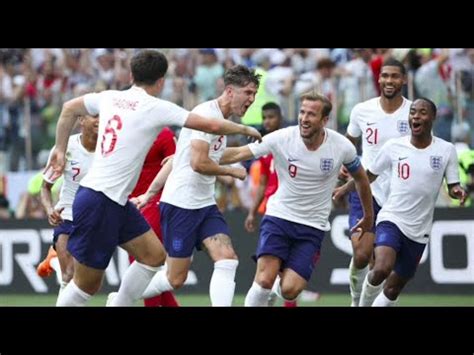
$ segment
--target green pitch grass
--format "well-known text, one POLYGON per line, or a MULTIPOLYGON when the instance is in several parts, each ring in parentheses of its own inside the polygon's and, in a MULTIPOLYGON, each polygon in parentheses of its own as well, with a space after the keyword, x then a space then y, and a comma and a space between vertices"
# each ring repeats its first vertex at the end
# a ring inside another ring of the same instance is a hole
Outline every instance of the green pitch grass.
MULTIPOLYGON (((437 295, 415 294, 407 294, 400 297, 400 306, 414 306, 418 307, 431 306, 474 306, 474 295, 437 295)), ((54 306, 56 299, 56 295, 0 295, 0 307, 21 306, 54 306)), ((340 306, 347 306, 351 303, 349 295, 343 294, 321 294, 318 300, 299 300, 299 306, 311 307, 340 306)), ((180 294, 177 296, 179 303, 183 306, 210 306, 210 301, 208 295, 190 295, 180 294)), ((89 306, 104 306, 106 301, 106 295, 98 294, 90 301, 89 306)), ((245 295, 236 295, 234 299, 234 306, 243 306, 245 295)), ((281 302, 277 302, 276 306, 281 305, 281 302)))

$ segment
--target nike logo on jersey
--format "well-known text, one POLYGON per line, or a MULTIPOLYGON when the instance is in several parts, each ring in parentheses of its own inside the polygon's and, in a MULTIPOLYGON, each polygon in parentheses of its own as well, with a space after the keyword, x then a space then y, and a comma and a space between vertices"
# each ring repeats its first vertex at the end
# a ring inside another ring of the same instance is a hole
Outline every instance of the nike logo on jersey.
POLYGON ((376 124, 376 122, 368 122, 366 123, 368 127, 369 126, 376 124))
POLYGON ((298 159, 288 158, 288 162, 291 162, 298 161, 298 159))
POLYGON ((407 159, 409 157, 399 157, 398 159, 399 161, 407 159))
POLYGON ((77 161, 70 161, 71 166, 72 165, 76 165, 80 163, 77 161))

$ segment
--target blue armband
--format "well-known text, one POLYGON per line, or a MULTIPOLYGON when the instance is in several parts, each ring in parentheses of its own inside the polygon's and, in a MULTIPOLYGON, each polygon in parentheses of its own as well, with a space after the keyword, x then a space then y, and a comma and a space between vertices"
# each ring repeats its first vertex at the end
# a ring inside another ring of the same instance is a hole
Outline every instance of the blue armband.
POLYGON ((359 168, 361 166, 361 162, 359 158, 360 157, 356 157, 353 161, 347 164, 344 164, 344 165, 349 172, 352 173, 356 172, 359 168))

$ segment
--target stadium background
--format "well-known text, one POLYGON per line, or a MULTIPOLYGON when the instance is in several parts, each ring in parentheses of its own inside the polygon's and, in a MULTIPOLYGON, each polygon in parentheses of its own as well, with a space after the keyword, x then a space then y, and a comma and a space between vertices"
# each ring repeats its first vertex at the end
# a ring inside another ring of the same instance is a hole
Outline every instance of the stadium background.
MULTIPOLYGON (((137 49, 14 49, 2 48, 0 52, 0 305, 53 305, 57 287, 54 278, 42 280, 35 273, 35 267, 45 255, 51 238, 51 231, 38 204, 31 178, 41 169, 54 140, 55 125, 63 101, 83 93, 111 88, 120 89, 128 85, 128 61, 137 49)), ((329 126, 344 133, 351 106, 378 94, 374 78, 377 66, 390 54, 407 65, 409 81, 404 95, 411 99, 422 95, 432 98, 441 110, 435 134, 471 150, 474 138, 474 49, 379 49, 358 48, 282 49, 163 49, 171 62, 163 97, 190 109, 199 102, 217 96, 222 87, 220 78, 224 69, 236 63, 257 67, 265 73, 265 100, 276 100, 283 108, 285 125, 295 124, 300 91, 313 87, 330 97, 335 106, 329 126), (434 62, 439 70, 429 70, 434 62)), ((432 239, 415 278, 402 295, 401 305, 474 305, 474 207, 459 209, 441 194, 436 212, 432 239)), ((326 235, 320 262, 308 288, 307 305, 349 305, 347 268, 350 260, 345 211, 333 212, 333 230, 326 235)), ((237 273, 236 304, 242 304, 242 296, 250 286, 256 265, 250 258, 255 248, 257 235, 244 233, 243 222, 250 195, 239 195, 239 187, 217 186, 217 198, 229 222, 240 263, 237 273)), ((208 305, 208 283, 212 268, 206 254, 197 253, 192 268, 198 283, 186 286, 177 294, 184 305, 208 305)), ((117 255, 104 283, 103 294, 116 289, 126 264, 126 257, 117 255)), ((241 120, 244 124, 259 125, 259 110, 256 104, 253 110, 241 120)), ((230 144, 242 144, 242 138, 236 137, 230 144)), ((104 304, 103 298, 99 297, 92 304, 104 304)))

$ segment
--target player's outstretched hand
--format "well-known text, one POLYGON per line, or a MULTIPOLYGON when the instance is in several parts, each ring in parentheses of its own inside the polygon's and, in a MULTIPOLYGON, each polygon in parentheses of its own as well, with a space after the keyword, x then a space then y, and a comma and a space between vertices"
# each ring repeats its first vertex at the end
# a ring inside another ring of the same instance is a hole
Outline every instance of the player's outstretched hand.
POLYGON ((247 176, 247 172, 245 168, 235 167, 236 168, 232 168, 232 175, 233 177, 244 181, 247 176))
POLYGON ((342 198, 347 194, 347 183, 333 189, 332 198, 334 201, 338 201, 342 198))
POLYGON ((460 200, 460 205, 463 207, 467 198, 467 194, 465 190, 459 185, 456 185, 451 189, 450 194, 452 198, 455 198, 460 200))
POLYGON ((341 166, 338 177, 339 180, 348 181, 351 177, 346 167, 345 166, 341 166))
POLYGON ((50 225, 56 227, 63 222, 63 220, 61 216, 61 214, 64 209, 64 207, 57 209, 52 208, 52 209, 47 211, 48 217, 48 221, 50 225))
POLYGON ((62 174, 64 170, 65 166, 65 153, 57 148, 54 148, 51 154, 50 158, 46 167, 43 174, 46 181, 53 182, 57 180, 62 174))
POLYGON ((141 209, 147 205, 149 201, 149 198, 147 193, 131 198, 130 201, 132 203, 139 209, 141 209))
POLYGON ((249 232, 254 232, 255 230, 255 215, 254 215, 251 213, 249 213, 246 218, 244 224, 244 226, 248 233, 249 232))
POLYGON ((259 142, 263 141, 262 140, 262 137, 260 132, 256 129, 254 127, 246 126, 245 125, 246 129, 245 135, 246 135, 253 138, 255 140, 259 142))
POLYGON ((364 217, 363 218, 359 220, 357 224, 350 230, 352 234, 356 233, 359 235, 357 237, 359 241, 363 237, 366 232, 371 231, 373 224, 373 217, 369 218, 364 217))

